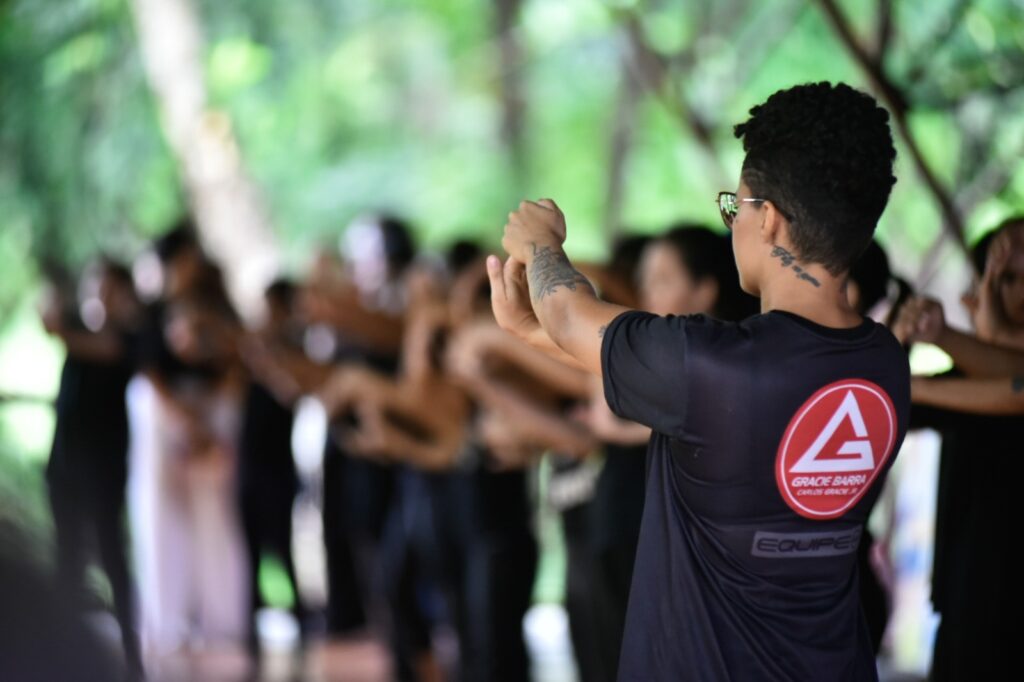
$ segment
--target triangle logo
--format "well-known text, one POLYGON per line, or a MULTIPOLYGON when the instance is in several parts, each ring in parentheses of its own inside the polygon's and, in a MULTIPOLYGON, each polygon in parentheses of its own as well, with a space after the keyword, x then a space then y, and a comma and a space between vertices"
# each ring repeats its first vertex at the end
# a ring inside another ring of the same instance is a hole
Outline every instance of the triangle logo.
POLYGON ((874 469, 874 454, 862 413, 852 390, 848 390, 840 405, 818 436, 790 469, 791 473, 832 473, 858 471, 869 471, 874 469), (845 440, 835 453, 839 455, 853 455, 845 458, 819 458, 826 446, 845 420, 851 422, 856 439, 845 440))
POLYGON ((793 511, 807 518, 821 520, 841 517, 865 495, 892 456, 897 438, 896 412, 888 393, 878 385, 864 379, 843 379, 820 388, 794 413, 779 444, 775 464, 776 483, 784 501, 793 511))

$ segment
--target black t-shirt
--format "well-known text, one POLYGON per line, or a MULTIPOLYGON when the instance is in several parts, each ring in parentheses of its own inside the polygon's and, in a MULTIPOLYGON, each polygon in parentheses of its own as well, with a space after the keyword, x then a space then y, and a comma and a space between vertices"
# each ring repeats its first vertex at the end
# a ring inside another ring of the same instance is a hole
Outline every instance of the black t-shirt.
POLYGON ((104 362, 86 359, 68 354, 62 370, 59 389, 55 404, 56 424, 47 474, 52 478, 74 479, 85 475, 92 480, 123 480, 127 471, 127 453, 129 434, 125 392, 133 373, 137 342, 133 334, 123 332, 120 336, 122 347, 120 355, 116 360, 104 362))
POLYGON ((290 406, 282 405, 265 385, 253 380, 249 385, 245 399, 239 445, 239 483, 243 493, 259 496, 273 493, 290 500, 297 491, 298 479, 291 444, 294 414, 290 406))
MULTIPOLYGON (((933 428, 942 435, 942 444, 939 464, 932 577, 932 602, 936 611, 945 616, 954 612, 959 623, 961 614, 971 614, 971 636, 989 640, 997 650, 997 633, 1010 634, 999 618, 990 617, 991 610, 1019 603, 1020 593, 1013 560, 1013 544, 1005 540, 1014 535, 1015 514, 1012 505, 1020 447, 1024 439, 1024 418, 1018 415, 1002 416, 971 414, 914 404, 910 417, 910 428, 933 428)), ((955 370, 935 378, 955 378, 963 375, 955 370)))
POLYGON ((666 317, 630 310, 609 324, 602 345, 603 388, 613 413, 652 427, 646 499, 619 669, 619 680, 877 680, 869 633, 859 603, 856 552, 864 522, 906 432, 909 407, 909 370, 905 353, 886 328, 867 319, 854 329, 831 329, 792 314, 775 311, 732 324, 700 316, 666 317))
POLYGON ((646 462, 646 445, 620 445, 608 443, 604 446, 605 460, 596 484, 591 515, 591 541, 595 551, 602 552, 614 547, 630 547, 635 548, 641 523, 647 467, 646 462))

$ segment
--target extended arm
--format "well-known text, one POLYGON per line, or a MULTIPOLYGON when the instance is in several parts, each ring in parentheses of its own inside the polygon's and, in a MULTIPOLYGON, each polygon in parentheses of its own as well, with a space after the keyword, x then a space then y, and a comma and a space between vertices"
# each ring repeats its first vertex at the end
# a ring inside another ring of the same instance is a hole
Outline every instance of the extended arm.
POLYGON ((942 306, 938 301, 921 297, 915 297, 907 302, 901 309, 893 327, 893 332, 901 342, 920 341, 937 345, 949 354, 960 371, 972 377, 986 378, 1020 376, 1024 375, 1024 352, 986 342, 976 337, 948 327, 945 321, 942 306))
POLYGON ((581 456, 591 451, 597 445, 585 426, 574 423, 546 406, 539 405, 511 387, 488 378, 463 376, 464 386, 471 395, 490 409, 499 413, 514 426, 518 435, 527 443, 540 446, 563 453, 581 456))
POLYGON ((976 337, 945 326, 936 340, 937 345, 947 352, 953 359, 955 365, 970 376, 982 378, 1003 377, 1024 375, 1024 352, 982 341, 976 337))
POLYGON ((57 333, 64 343, 69 354, 83 359, 106 363, 116 362, 122 355, 124 351, 120 338, 116 333, 107 331, 94 333, 85 331, 65 330, 63 329, 57 333))
MULTIPOLYGON (((601 375, 601 342, 604 331, 613 319, 629 308, 600 301, 588 280, 572 266, 562 248, 565 237, 565 218, 552 200, 536 202, 523 201, 518 210, 510 214, 502 244, 512 260, 523 264, 529 289, 530 302, 540 327, 555 345, 593 374, 601 375)), ((488 272, 493 287, 504 287, 508 277, 502 277, 502 271, 489 259, 488 272)), ((515 263, 506 263, 505 270, 515 269, 515 263)), ((528 332, 523 338, 532 339, 528 332)))
POLYGON ((96 332, 81 330, 70 329, 61 321, 59 311, 52 309, 44 312, 42 317, 43 325, 47 332, 61 339, 65 346, 69 355, 83 359, 104 363, 116 362, 121 356, 124 350, 119 336, 115 333, 108 330, 96 332))
POLYGON ((475 359, 474 365, 482 365, 485 358, 491 357, 498 358, 524 371, 561 394, 582 399, 590 394, 590 375, 555 358, 550 355, 507 333, 495 325, 481 322, 461 329, 453 340, 452 353, 471 354, 475 359))
POLYGON ((414 436, 390 421, 381 405, 364 403, 359 406, 360 425, 345 438, 345 445, 358 453, 373 456, 382 456, 393 461, 402 461, 427 470, 438 470, 446 468, 456 460, 464 445, 464 422, 431 432, 427 438, 414 436))
POLYGON ((961 378, 933 379, 914 377, 911 384, 912 399, 915 404, 920 404, 968 413, 991 415, 1017 415, 1024 414, 1024 378, 961 378))
POLYGON ((402 317, 368 309, 359 298, 358 290, 353 286, 349 285, 332 289, 325 287, 312 287, 303 298, 307 313, 311 319, 324 322, 374 348, 386 352, 396 352, 400 350, 404 330, 402 317))

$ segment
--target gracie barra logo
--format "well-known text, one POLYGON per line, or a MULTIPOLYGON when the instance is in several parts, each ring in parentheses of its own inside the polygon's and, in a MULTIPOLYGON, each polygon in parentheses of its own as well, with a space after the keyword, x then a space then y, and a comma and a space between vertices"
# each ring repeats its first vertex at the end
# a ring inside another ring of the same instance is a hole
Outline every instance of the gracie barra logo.
POLYGON ((887 393, 875 383, 858 379, 848 379, 835 382, 820 389, 805 402, 791 419, 778 448, 775 471, 778 488, 787 504, 800 515, 814 519, 831 519, 840 516, 858 502, 881 471, 892 452, 896 436, 895 410, 887 393))

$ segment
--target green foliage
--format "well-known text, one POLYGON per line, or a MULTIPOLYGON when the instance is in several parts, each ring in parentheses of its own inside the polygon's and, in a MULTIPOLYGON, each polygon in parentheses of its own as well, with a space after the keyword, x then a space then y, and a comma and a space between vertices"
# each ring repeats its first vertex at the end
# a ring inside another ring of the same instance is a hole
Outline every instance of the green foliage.
MULTIPOLYGON (((730 127, 776 88, 815 79, 846 80, 865 88, 867 81, 814 3, 686 3, 681 0, 522 2, 514 33, 523 56, 510 74, 519 81, 524 107, 521 168, 502 133, 503 67, 494 1, 273 1, 196 3, 206 43, 206 84, 211 106, 229 113, 248 170, 264 192, 287 260, 301 263, 316 244, 333 241, 349 219, 366 210, 388 209, 410 217, 425 245, 438 247, 460 235, 474 235, 494 247, 506 212, 522 197, 554 196, 571 220, 569 249, 585 257, 601 257, 606 247, 608 168, 616 99, 621 96, 622 56, 628 47, 623 28, 634 15, 647 46, 667 62, 672 86, 667 95, 641 94, 626 162, 621 227, 655 232, 674 220, 715 221, 711 198, 724 176, 732 183, 741 159, 730 127), (683 99, 710 126, 711 146, 699 144, 678 114, 671 99, 683 99)), ((0 212, 3 224, 1 264, 11 275, 0 287, 1 311, 37 276, 30 256, 77 265, 101 249, 128 256, 176 216, 184 205, 175 163, 160 133, 157 109, 146 87, 127 0, 78 0, 56 4, 15 0, 0 9, 0 212)), ((908 0, 894 4, 893 28, 884 66, 911 104, 911 126, 929 163, 946 186, 956 189, 988 162, 1010 163, 1021 152, 1024 31, 1019 2, 1000 0, 977 2, 908 0)), ((934 203, 910 165, 901 163, 900 181, 882 225, 882 238, 910 254, 909 268, 938 232, 934 203)), ((1018 171, 966 216, 970 235, 1023 204, 1018 171)), ((877 41, 876 5, 843 1, 854 30, 869 48, 877 41)))
MULTIPOLYGON (((140 66, 127 3, 113 0, 79 0, 59 3, 12 1, 0 7, 0 246, 0 268, 6 274, 0 287, 0 312, 9 313, 38 276, 33 262, 62 263, 75 268, 100 250, 126 257, 134 252, 144 237, 159 230, 182 209, 176 168, 166 148, 140 66)), ((9 317, 5 313, 0 320, 0 330, 9 317)))
MULTIPOLYGON (((410 218, 423 245, 436 248, 467 235, 495 249, 508 211, 523 197, 556 199, 569 217, 568 249, 577 257, 602 258, 608 249, 606 228, 654 232, 682 219, 718 226, 715 192, 734 187, 743 157, 731 127, 776 89, 814 80, 843 80, 870 90, 870 81, 838 38, 817 3, 799 0, 698 2, 667 0, 523 0, 513 30, 520 57, 503 64, 497 14, 498 0, 193 0, 205 42, 205 84, 210 108, 227 113, 247 171, 264 194, 286 263, 299 267, 317 245, 334 243, 347 222, 366 210, 385 209, 410 218), (623 71, 631 24, 665 80, 640 87, 623 168, 621 213, 608 214, 613 129, 624 77, 641 78, 637 70, 623 71), (515 83, 522 108, 521 136, 503 133, 507 83, 515 83)), ((26 302, 38 290, 42 263, 77 268, 100 250, 129 258, 186 207, 177 166, 161 131, 158 107, 145 82, 129 0, 0 0, 0 370, 0 390, 50 394, 60 354, 46 347, 24 363, 18 381, 3 362, 37 326, 26 302)), ((1020 0, 903 0, 893 3, 892 30, 881 66, 908 103, 908 124, 928 165, 964 208, 967 237, 972 240, 1024 206, 1024 6, 1020 0)), ((0 524, 33 528, 41 541, 48 535, 41 465, 51 421, 45 405, 0 405, 0 524)), ((898 138, 897 184, 879 230, 897 271, 912 279, 941 230, 937 203, 920 178, 903 140, 898 138)), ((839 1, 859 41, 871 52, 881 43, 876 2, 839 1)), ((260 585, 272 603, 287 605, 292 597, 278 565, 261 566, 260 585)), ((541 579, 537 596, 557 599, 560 583, 541 579)), ((544 576, 557 576, 563 555, 547 553, 544 576)), ((543 538, 557 538, 557 520, 544 519, 543 538)))

